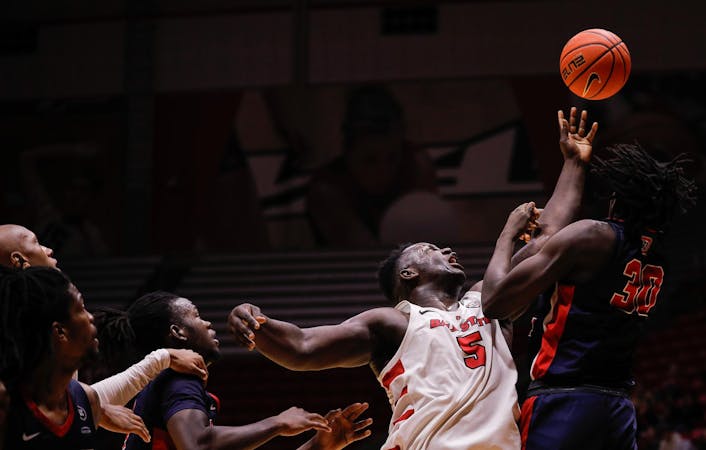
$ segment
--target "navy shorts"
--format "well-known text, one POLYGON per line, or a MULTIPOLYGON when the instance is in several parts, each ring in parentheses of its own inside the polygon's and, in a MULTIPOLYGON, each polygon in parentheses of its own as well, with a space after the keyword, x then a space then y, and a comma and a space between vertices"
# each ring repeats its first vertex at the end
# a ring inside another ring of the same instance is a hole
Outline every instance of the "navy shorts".
POLYGON ((627 396, 591 391, 560 389, 534 395, 530 392, 522 407, 521 422, 522 450, 636 450, 636 419, 634 406, 627 396))

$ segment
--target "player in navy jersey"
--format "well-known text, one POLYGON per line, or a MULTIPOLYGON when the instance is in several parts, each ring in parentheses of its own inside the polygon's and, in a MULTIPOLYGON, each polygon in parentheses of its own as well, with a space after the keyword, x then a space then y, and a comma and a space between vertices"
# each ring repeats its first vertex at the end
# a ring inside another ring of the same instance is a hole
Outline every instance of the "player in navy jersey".
POLYGON ((610 147, 608 159, 594 158, 590 169, 604 196, 611 200, 607 220, 579 220, 550 235, 536 253, 517 258, 513 267, 508 249, 497 248, 484 277, 483 300, 502 316, 515 317, 542 293, 532 325, 531 341, 536 353, 531 368, 532 381, 522 411, 521 428, 524 449, 636 449, 636 422, 634 408, 628 396, 633 380, 631 374, 632 357, 642 324, 658 301, 664 300, 660 294, 669 283, 670 273, 660 252, 663 237, 672 218, 695 203, 695 183, 684 176, 685 157, 681 155, 668 162, 659 162, 635 144, 610 147))
POLYGON ((72 376, 87 355, 98 351, 98 343, 92 315, 86 310, 80 293, 67 277, 55 269, 41 267, 17 270, 0 267, 0 304, 3 308, 2 315, 4 339, 2 351, 4 378, 12 395, 4 444, 5 448, 14 450, 35 449, 69 450, 94 448, 95 424, 99 422, 101 413, 100 402, 95 392, 90 387, 73 380, 72 376), (13 364, 4 364, 6 359, 11 359, 13 364))
MULTIPOLYGON (((126 441, 126 449, 164 449, 225 448, 254 449, 277 436, 293 436, 311 429, 319 430, 317 434, 300 449, 311 450, 330 450, 342 448, 354 441, 369 436, 369 431, 362 429, 371 424, 370 420, 352 422, 367 406, 357 403, 338 415, 346 415, 348 434, 343 433, 334 438, 322 439, 322 433, 329 432, 335 424, 337 432, 342 427, 330 415, 326 418, 299 408, 291 408, 275 416, 245 426, 218 426, 214 424, 219 406, 218 398, 206 391, 201 378, 177 373, 168 369, 161 374, 144 389, 135 400, 135 412, 141 416, 152 435, 152 443, 145 443, 131 435, 126 441)), ((172 348, 189 348, 202 355, 207 364, 216 361, 220 355, 219 344, 210 323, 201 318, 195 305, 187 299, 165 292, 155 292, 143 296, 130 306, 127 312, 105 311, 103 321, 106 329, 115 332, 114 338, 135 346, 142 354, 166 345, 172 348)))

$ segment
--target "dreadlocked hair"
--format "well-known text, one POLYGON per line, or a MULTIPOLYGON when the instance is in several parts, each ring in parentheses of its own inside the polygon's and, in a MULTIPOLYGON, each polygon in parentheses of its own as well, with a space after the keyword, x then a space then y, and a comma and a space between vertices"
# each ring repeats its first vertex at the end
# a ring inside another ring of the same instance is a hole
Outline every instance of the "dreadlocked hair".
POLYGON ((380 262, 377 274, 378 283, 386 298, 393 303, 396 303, 395 289, 397 276, 397 263, 403 251, 412 245, 411 243, 404 243, 393 249, 386 259, 380 262))
POLYGON ((98 361, 103 365, 109 369, 110 373, 116 373, 123 370, 139 360, 136 356, 134 351, 135 341, 135 334, 130 324, 129 316, 126 311, 116 309, 107 307, 96 307, 92 312, 94 319, 94 323, 98 331, 98 337, 100 344, 100 352, 98 356, 98 361))
POLYGON ((696 203, 696 185, 694 180, 687 178, 684 173, 684 165, 692 160, 683 153, 666 162, 660 162, 647 153, 637 142, 633 144, 619 144, 607 148, 611 155, 606 160, 596 156, 592 159, 590 172, 594 182, 598 185, 599 189, 596 193, 601 199, 616 197, 615 214, 626 222, 627 226, 636 231, 640 231, 647 227, 664 230, 675 215, 684 213, 696 203))
POLYGON ((47 355, 51 355, 53 351, 51 343, 52 323, 56 321, 62 322, 68 320, 72 299, 69 292, 70 280, 61 272, 55 269, 46 267, 31 267, 24 270, 0 267, 0 378, 12 388, 22 377, 28 376, 47 355))
POLYGON ((104 309, 98 312, 98 320, 105 338, 105 342, 115 342, 114 348, 119 354, 126 348, 135 348, 140 356, 159 348, 165 347, 166 339, 171 324, 179 321, 174 311, 173 302, 180 297, 174 294, 162 291, 158 291, 146 294, 139 298, 125 311, 110 310, 104 309))

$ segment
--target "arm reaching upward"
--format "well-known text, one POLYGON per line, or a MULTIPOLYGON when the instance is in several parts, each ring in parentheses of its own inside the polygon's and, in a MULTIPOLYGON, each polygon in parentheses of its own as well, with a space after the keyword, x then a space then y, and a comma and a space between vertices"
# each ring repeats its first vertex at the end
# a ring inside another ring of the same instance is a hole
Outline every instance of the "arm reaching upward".
POLYGON ((582 220, 569 225, 548 239, 545 245, 535 254, 527 258, 510 270, 507 261, 496 260, 488 270, 496 273, 500 281, 493 284, 483 284, 483 301, 494 305, 494 313, 496 317, 518 317, 537 296, 556 282, 562 280, 585 282, 599 270, 612 253, 615 239, 615 234, 607 223, 590 220, 582 220))
POLYGON ((503 229, 496 243, 495 249, 484 275, 481 293, 484 313, 489 317, 513 320, 518 317, 498 315, 496 310, 497 304, 494 298, 487 296, 489 292, 495 292, 499 284, 511 269, 511 259, 517 240, 530 235, 532 230, 536 228, 537 220, 540 216, 540 212, 532 201, 518 206, 511 212, 503 229))
POLYGON ((577 108, 571 107, 568 122, 562 110, 558 110, 559 144, 564 160, 563 166, 552 195, 543 209, 542 216, 539 222, 536 235, 528 244, 513 256, 512 265, 516 265, 524 259, 536 253, 546 243, 547 239, 577 218, 580 209, 586 173, 586 167, 592 157, 592 145, 598 129, 598 125, 595 121, 590 128, 586 128, 588 114, 586 110, 582 110, 577 126, 577 108))

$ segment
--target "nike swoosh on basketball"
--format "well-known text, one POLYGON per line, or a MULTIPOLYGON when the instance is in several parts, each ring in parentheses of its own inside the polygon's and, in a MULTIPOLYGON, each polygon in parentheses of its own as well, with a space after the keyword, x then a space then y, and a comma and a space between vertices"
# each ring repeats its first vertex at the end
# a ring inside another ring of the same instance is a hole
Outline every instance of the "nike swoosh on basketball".
POLYGON ((583 95, 585 96, 589 89, 592 83, 597 80, 600 84, 600 77, 597 73, 593 72, 591 73, 590 73, 585 87, 583 91, 583 95))
POLYGON ((37 433, 29 434, 23 433, 22 436, 23 441, 29 441, 35 438, 41 434, 41 432, 35 432, 37 433))

